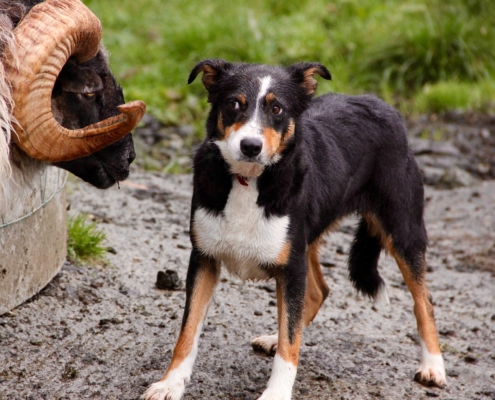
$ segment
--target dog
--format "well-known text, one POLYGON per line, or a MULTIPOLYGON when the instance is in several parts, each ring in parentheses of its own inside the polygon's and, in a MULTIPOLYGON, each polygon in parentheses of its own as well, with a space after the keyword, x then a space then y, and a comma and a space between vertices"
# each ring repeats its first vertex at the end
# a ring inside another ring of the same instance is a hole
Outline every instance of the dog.
POLYGON ((326 67, 318 63, 299 63, 285 67, 230 62, 209 58, 197 64, 191 72, 188 83, 192 83, 200 72, 211 108, 206 124, 207 137, 195 153, 192 203, 190 226, 192 248, 186 282, 186 302, 180 334, 168 369, 162 380, 151 385, 142 397, 147 400, 180 400, 190 378, 203 322, 222 267, 246 280, 276 279, 279 335, 263 336, 252 340, 252 346, 267 353, 275 352, 272 373, 266 389, 258 400, 290 400, 296 374, 302 331, 314 318, 329 292, 318 261, 318 247, 322 236, 336 227, 340 219, 350 214, 359 214, 360 220, 351 248, 348 262, 350 279, 357 290, 374 299, 386 296, 385 284, 378 272, 377 265, 382 248, 394 257, 413 298, 421 349, 421 364, 415 375, 416 380, 426 385, 442 386, 446 384, 445 370, 436 331, 431 298, 425 285, 427 236, 423 218, 424 198, 422 176, 407 143, 405 126, 399 113, 386 103, 371 95, 351 96, 330 93, 313 98, 317 86, 316 75, 328 80, 332 78, 326 67))

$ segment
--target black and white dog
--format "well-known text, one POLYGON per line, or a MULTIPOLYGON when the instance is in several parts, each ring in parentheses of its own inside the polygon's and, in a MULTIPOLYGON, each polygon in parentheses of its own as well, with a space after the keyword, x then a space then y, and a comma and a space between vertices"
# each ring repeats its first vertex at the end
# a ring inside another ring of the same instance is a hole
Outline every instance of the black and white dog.
POLYGON ((190 84, 201 71, 211 107, 207 123, 207 137, 194 157, 194 192, 192 201, 191 232, 192 250, 186 283, 187 297, 180 335, 168 370, 162 380, 153 384, 142 397, 148 400, 179 400, 190 378, 203 322, 223 265, 231 272, 247 280, 276 279, 279 334, 259 337, 252 341, 253 348, 270 353, 276 350, 271 378, 259 400, 289 400, 296 375, 302 330, 312 321, 329 291, 322 274, 318 259, 319 239, 347 215, 357 213, 361 218, 349 256, 350 279, 358 290, 373 298, 386 297, 385 285, 378 272, 377 263, 383 248, 395 258, 413 298, 421 346, 421 364, 415 379, 427 385, 443 386, 446 382, 445 369, 439 347, 430 297, 425 284, 425 256, 427 238, 423 217, 424 204, 422 178, 408 145, 402 119, 397 111, 373 96, 351 96, 328 94, 312 99, 317 86, 314 74, 331 79, 329 71, 319 63, 299 63, 286 68, 251 64, 238 64, 212 59, 197 63, 189 78, 190 84))

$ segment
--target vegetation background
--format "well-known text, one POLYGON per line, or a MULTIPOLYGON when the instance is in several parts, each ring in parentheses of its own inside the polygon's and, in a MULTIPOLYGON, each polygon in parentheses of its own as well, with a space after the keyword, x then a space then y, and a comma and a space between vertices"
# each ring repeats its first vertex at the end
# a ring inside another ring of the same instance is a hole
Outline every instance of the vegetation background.
POLYGON ((323 0, 252 0, 248 2, 185 0, 84 0, 103 22, 105 44, 110 51, 112 68, 124 88, 127 100, 142 99, 148 103, 150 113, 163 123, 171 125, 192 124, 200 135, 207 107, 201 84, 186 85, 187 77, 194 64, 203 58, 222 58, 233 61, 285 64, 301 61, 319 61, 329 68, 334 79, 330 82, 320 82, 320 93, 331 91, 350 93, 373 92, 393 104, 406 114, 437 112, 453 109, 489 110, 495 98, 495 8, 492 0, 348 0, 327 1, 323 0))

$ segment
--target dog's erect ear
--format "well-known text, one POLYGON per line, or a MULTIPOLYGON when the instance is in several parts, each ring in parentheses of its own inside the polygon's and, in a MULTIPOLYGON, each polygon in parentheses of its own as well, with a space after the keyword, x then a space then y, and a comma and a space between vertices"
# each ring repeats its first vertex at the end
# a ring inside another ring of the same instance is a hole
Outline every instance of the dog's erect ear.
POLYGON ((217 82, 219 77, 226 71, 232 67, 232 64, 226 61, 218 59, 209 59, 200 62, 193 68, 188 79, 188 84, 192 83, 200 72, 203 72, 202 81, 206 89, 209 90, 217 82))
POLYGON ((315 93, 317 86, 317 82, 313 75, 317 74, 324 78, 324 79, 331 80, 331 75, 327 68, 321 64, 317 63, 304 62, 302 63, 297 63, 292 65, 287 68, 289 72, 292 76, 306 91, 307 95, 312 95, 315 93))

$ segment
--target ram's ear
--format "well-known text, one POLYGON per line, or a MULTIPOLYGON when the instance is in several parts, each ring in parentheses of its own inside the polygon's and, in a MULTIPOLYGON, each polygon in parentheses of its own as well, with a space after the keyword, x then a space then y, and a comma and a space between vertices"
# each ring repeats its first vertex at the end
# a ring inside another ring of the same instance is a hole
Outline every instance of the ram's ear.
POLYGON ((217 83, 220 76, 232 67, 232 64, 226 61, 218 59, 208 59, 198 63, 192 70, 188 79, 188 84, 192 83, 200 72, 203 72, 202 81, 206 89, 210 90, 211 87, 217 83))
POLYGON ((317 82, 313 75, 317 74, 325 79, 329 80, 331 79, 331 75, 327 68, 321 64, 317 63, 312 63, 306 62, 304 63, 297 63, 292 65, 287 68, 289 72, 295 81, 302 87, 303 87, 308 95, 312 95, 315 93, 317 86, 317 82))

